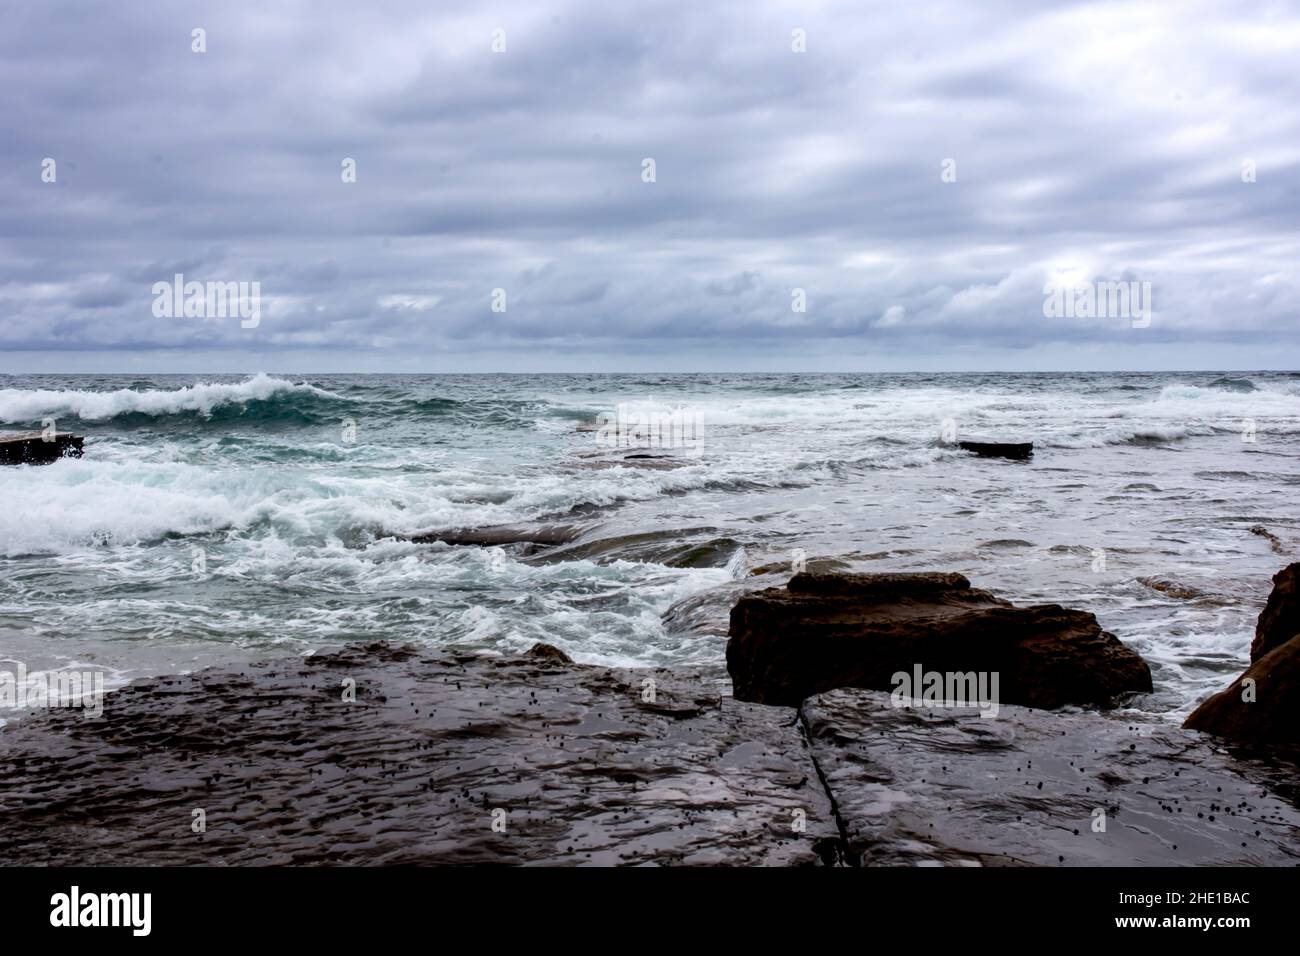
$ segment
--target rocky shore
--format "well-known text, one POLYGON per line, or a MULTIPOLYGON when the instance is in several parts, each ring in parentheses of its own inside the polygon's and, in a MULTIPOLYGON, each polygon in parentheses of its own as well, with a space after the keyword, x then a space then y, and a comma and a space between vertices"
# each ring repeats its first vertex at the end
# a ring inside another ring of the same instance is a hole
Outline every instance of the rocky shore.
POLYGON ((1294 563, 1273 577, 1273 589, 1257 624, 1255 638, 1251 645, 1251 666, 1225 690, 1207 700, 1190 715, 1184 726, 1240 741, 1255 743, 1277 742, 1300 745, 1300 563, 1294 563))
POLYGON ((429 864, 433 863, 823 865, 1293 865, 1300 861, 1294 734, 1295 587, 1299 564, 1278 575, 1255 651, 1257 701, 1238 705, 1240 680, 1225 692, 1224 714, 1189 720, 1190 730, 1114 708, 1151 685, 1146 663, 1085 613, 1052 606, 1021 608, 972 587, 959 575, 808 575, 737 600, 727 658, 736 692, 722 669, 611 669, 577 664, 545 645, 520 658, 438 655, 393 642, 352 645, 332 653, 145 680, 108 695, 99 720, 68 710, 37 713, 0 732, 0 862, 12 864, 429 864), (1005 668, 997 716, 947 702, 897 701, 886 670, 915 664, 939 670, 1005 668))

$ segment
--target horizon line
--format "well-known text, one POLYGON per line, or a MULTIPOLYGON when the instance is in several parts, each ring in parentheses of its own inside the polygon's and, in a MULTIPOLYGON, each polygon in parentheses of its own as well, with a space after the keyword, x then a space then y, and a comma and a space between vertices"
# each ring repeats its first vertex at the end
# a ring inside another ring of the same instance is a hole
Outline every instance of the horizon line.
POLYGON ((460 371, 304 371, 292 372, 279 370, 237 371, 160 371, 156 370, 0 372, 4 376, 14 377, 25 376, 76 375, 135 376, 258 375, 408 375, 482 376, 491 375, 670 375, 676 376, 707 375, 972 375, 1115 374, 1182 374, 1239 373, 1300 374, 1300 368, 1219 368, 1154 369, 1060 369, 992 370, 969 369, 955 370, 826 370, 808 371, 786 370, 730 370, 722 369, 687 371, 646 370, 596 371, 588 370, 460 371))

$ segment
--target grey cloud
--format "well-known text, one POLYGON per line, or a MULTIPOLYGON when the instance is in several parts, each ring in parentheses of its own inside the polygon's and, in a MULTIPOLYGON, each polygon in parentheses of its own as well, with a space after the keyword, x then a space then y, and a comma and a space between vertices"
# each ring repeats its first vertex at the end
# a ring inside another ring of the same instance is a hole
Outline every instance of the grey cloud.
POLYGON ((1292 108, 1300 88, 1300 14, 1293 8, 1216 0, 1179 7, 1053 3, 791 5, 670 2, 654 9, 590 3, 475 5, 296 3, 263 7, 144 1, 106 9, 64 2, 13 6, 0 48, 0 350, 29 359, 32 352, 103 354, 108 369, 127 351, 276 363, 377 369, 453 360, 454 367, 599 362, 623 355, 656 355, 661 368, 716 354, 743 367, 828 362, 896 368, 962 362, 972 348, 1034 362, 1051 353, 1154 366, 1175 353, 1217 362, 1227 341, 1259 366, 1276 365, 1299 341, 1300 118, 1292 108), (1042 284, 1059 271, 1152 281, 1158 318, 1150 329, 1044 320, 1042 284), (262 325, 154 318, 149 287, 179 272, 189 279, 262 282, 262 325), (208 53, 190 53, 190 29, 207 28, 208 53), (508 291, 508 312, 490 312, 491 289, 508 291), (792 288, 807 289, 808 313, 791 312, 792 288), (808 53, 790 51, 792 28, 807 30, 808 53), (56 158, 58 182, 41 182, 40 161, 56 158), (506 29, 507 53, 490 52, 490 31, 506 29), (357 183, 341 182, 343 159, 357 160, 357 183), (1240 181, 1243 159, 1257 161, 1257 182, 1240 181), (655 159, 657 182, 641 182, 641 161, 655 159), (941 182, 941 162, 955 160, 957 182, 941 182))

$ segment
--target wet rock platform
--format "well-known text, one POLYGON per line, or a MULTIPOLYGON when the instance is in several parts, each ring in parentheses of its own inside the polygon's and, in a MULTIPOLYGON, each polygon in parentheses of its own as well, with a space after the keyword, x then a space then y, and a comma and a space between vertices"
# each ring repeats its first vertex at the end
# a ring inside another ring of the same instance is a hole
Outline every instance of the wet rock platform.
POLYGON ((886 692, 837 690, 806 700, 800 710, 819 770, 835 800, 845 834, 847 857, 864 865, 1080 865, 1084 866, 1300 865, 1300 815, 1296 806, 1296 766, 1274 753, 1231 752, 1208 739, 1147 716, 1049 712, 1005 704, 995 719, 968 708, 893 708, 886 692))
POLYGON ((148 865, 295 864, 816 864, 836 861, 838 831, 791 710, 737 702, 722 693, 721 674, 583 667, 536 655, 519 659, 434 657, 386 642, 282 662, 140 681, 106 697, 102 719, 92 721, 74 710, 42 712, 0 731, 0 862, 9 864, 148 865), (201 810, 204 832, 194 830, 201 810))
POLYGON ((86 719, 75 709, 37 713, 0 730, 0 863, 104 865, 426 864, 671 865, 1059 865, 1296 864, 1300 858, 1295 766, 1231 751, 1212 738, 1156 721, 1119 714, 1045 712, 1005 704, 993 719, 972 711, 892 707, 888 693, 847 688, 816 695, 795 708, 740 702, 729 696, 724 673, 710 670, 611 669, 568 663, 556 654, 512 658, 437 655, 385 641, 307 657, 142 680, 106 697, 102 719, 86 719), (1105 831, 1094 830, 1098 809, 1105 813, 1105 831))

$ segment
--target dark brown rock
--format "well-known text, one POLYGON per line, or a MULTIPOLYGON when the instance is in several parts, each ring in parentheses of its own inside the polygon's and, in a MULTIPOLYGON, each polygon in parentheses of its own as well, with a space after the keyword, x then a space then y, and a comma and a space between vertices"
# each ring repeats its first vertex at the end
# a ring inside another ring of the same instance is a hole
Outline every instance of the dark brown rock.
POLYGON ((1280 555, 1285 555, 1287 551, 1281 540, 1274 534, 1262 525, 1254 525, 1249 530, 1251 533, 1261 537, 1268 541, 1273 552, 1280 555))
POLYGON ((1226 689, 1203 702, 1186 720, 1184 728, 1198 730, 1250 744, 1271 743, 1300 744, 1300 634, 1282 645, 1273 648, 1259 658, 1226 689))
POLYGON ((841 686, 893 690, 896 672, 912 673, 918 665, 926 672, 998 674, 998 701, 1048 709, 1069 704, 1106 706, 1127 693, 1152 691, 1150 669, 1140 656, 1100 628, 1093 614, 1052 605, 1018 607, 973 587, 960 574, 887 574, 883 575, 796 575, 785 589, 771 588, 741 597, 731 611, 727 661, 737 699, 794 706, 809 696, 841 686))
POLYGON ((945 594, 956 595, 960 592, 993 602, 1005 604, 983 591, 972 591, 969 580, 963 575, 953 572, 848 574, 838 573, 814 573, 798 573, 787 583, 787 590, 794 595, 901 599, 919 595, 927 596, 945 594))
POLYGON ((1191 585, 1165 577, 1147 576, 1138 576, 1136 581, 1146 587, 1175 599, 1189 601, 1205 605, 1230 605, 1239 603, 1239 599, 1231 595, 1212 593, 1191 585))
POLYGON ((0 436, 0 464, 7 465, 32 464, 48 464, 64 457, 82 458, 84 438, 70 433, 55 433, 47 438, 39 432, 0 436))
POLYGON ((1273 589, 1259 618, 1251 648, 1251 666, 1227 688, 1203 702, 1185 721, 1184 726, 1251 745, 1276 743, 1291 745, 1300 743, 1300 563, 1293 563, 1273 576, 1273 589))
POLYGON ((1285 644, 1300 633, 1300 562, 1292 564, 1278 572, 1273 578, 1273 589, 1257 622, 1255 637, 1251 646, 1251 662, 1257 661, 1272 650, 1285 644))
POLYGON ((558 663, 573 664, 572 658, 562 650, 548 643, 540 642, 535 644, 523 655, 528 658, 553 661, 558 663))

